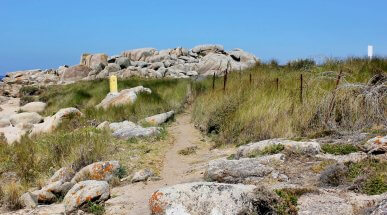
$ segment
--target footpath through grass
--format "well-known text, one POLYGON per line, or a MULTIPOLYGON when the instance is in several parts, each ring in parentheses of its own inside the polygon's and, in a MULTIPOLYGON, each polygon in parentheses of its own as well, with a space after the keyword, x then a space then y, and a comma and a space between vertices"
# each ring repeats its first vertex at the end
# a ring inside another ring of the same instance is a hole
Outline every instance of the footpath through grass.
MULTIPOLYGON (((119 107, 113 107, 106 110, 99 110, 94 107, 106 96, 109 91, 108 80, 86 81, 67 85, 55 86, 49 86, 45 88, 28 87, 21 89, 26 101, 38 100, 47 102, 48 106, 43 115, 50 116, 62 108, 75 107, 86 115, 82 119, 67 118, 57 130, 49 134, 44 134, 32 139, 24 137, 21 142, 10 145, 0 142, 0 208, 3 203, 10 209, 17 209, 21 207, 19 199, 21 194, 32 187, 40 188, 55 171, 64 166, 71 167, 76 171, 87 165, 97 161, 118 160, 123 167, 121 173, 116 177, 121 178, 138 170, 144 168, 152 169, 157 175, 162 165, 163 155, 172 141, 165 131, 159 136, 145 139, 119 140, 115 138, 107 131, 96 130, 95 126, 99 123, 106 120, 113 122, 128 120, 135 122, 152 115, 173 110, 178 111, 183 107, 187 94, 189 80, 175 80, 169 79, 157 80, 130 79, 126 80, 119 80, 118 85, 120 90, 142 85, 151 89, 152 94, 139 94, 138 98, 134 104, 123 105, 119 107), (3 173, 15 173, 16 181, 7 177, 3 173)), ((120 180, 115 180, 118 184, 120 180)))

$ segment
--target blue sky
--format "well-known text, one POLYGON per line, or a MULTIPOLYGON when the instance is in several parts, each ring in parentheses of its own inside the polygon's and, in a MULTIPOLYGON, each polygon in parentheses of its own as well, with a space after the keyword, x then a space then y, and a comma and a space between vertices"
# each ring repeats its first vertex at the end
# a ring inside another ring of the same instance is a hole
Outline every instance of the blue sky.
POLYGON ((215 43, 224 45, 226 49, 241 48, 253 53, 263 60, 277 59, 283 62, 292 59, 310 57, 341 57, 366 55, 367 45, 372 43, 376 54, 387 56, 387 0, 381 0, 281 0, 260 1, 254 0, 197 0, 193 1, 177 0, 150 0, 146 1, 102 0, 0 0, 0 74, 17 70, 39 68, 56 68, 62 64, 74 65, 78 63, 82 52, 116 54, 124 50, 143 47, 154 47, 160 49, 181 46, 189 48, 199 44, 215 43))

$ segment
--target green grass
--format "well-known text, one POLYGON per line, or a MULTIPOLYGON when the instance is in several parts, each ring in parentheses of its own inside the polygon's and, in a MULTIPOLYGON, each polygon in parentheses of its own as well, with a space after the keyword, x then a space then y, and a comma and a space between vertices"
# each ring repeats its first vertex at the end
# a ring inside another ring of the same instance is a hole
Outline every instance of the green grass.
POLYGON ((348 168, 348 172, 347 177, 348 180, 356 185, 356 191, 370 195, 374 195, 381 194, 387 191, 387 161, 382 161, 370 159, 367 159, 357 163, 347 163, 348 168))
POLYGON ((97 204, 93 202, 90 201, 88 202, 87 203, 86 211, 92 214, 97 215, 103 215, 105 211, 105 209, 104 205, 100 204, 97 204))
POLYGON ((85 115, 87 119, 96 120, 100 122, 105 121, 119 121, 128 120, 136 122, 145 117, 172 110, 179 111, 186 98, 189 81, 185 80, 159 79, 160 80, 151 79, 149 80, 139 79, 118 80, 119 90, 125 89, 142 85, 152 90, 151 94, 140 93, 138 98, 134 104, 131 104, 108 108, 107 110, 99 109, 95 108, 105 97, 109 91, 108 80, 100 80, 80 82, 68 85, 60 86, 50 86, 43 93, 39 95, 39 100, 46 102, 48 105, 43 115, 52 115, 62 108, 71 107, 75 107, 81 110, 85 115))
POLYGON ((287 188, 283 189, 275 190, 275 193, 280 197, 281 201, 275 206, 276 212, 279 215, 294 215, 298 214, 297 203, 298 205, 298 198, 302 195, 308 193, 314 192, 315 191, 307 188, 304 188, 286 189, 287 188))
POLYGON ((355 152, 359 151, 359 149, 355 146, 351 144, 323 144, 321 147, 324 153, 327 153, 337 155, 346 155, 355 152))
POLYGON ((281 152, 285 149, 284 145, 280 144, 275 144, 273 145, 267 146, 263 149, 261 150, 255 151, 249 154, 248 157, 253 158, 266 155, 270 155, 277 154, 281 152))
MULTIPOLYGON (((323 133, 328 130, 332 130, 331 124, 336 124, 338 129, 345 131, 364 129, 378 123, 383 124, 385 120, 385 116, 367 110, 367 100, 358 95, 358 91, 345 88, 338 90, 334 100, 333 112, 330 111, 330 105, 340 69, 344 71, 340 83, 366 83, 373 75, 385 72, 387 68, 387 58, 378 58, 371 61, 364 59, 351 58, 343 61, 331 60, 322 65, 316 65, 306 60, 284 66, 279 66, 275 64, 261 64, 242 73, 231 73, 228 77, 226 91, 223 91, 223 77, 218 77, 215 81, 215 90, 212 90, 212 78, 208 78, 193 87, 196 97, 193 107, 193 121, 206 133, 216 134, 216 141, 218 145, 227 144, 243 145, 249 142, 272 138, 283 137, 288 138, 303 137, 317 133, 323 133), (303 74, 303 103, 300 99, 300 74, 303 74), (249 80, 249 73, 252 77, 252 84, 249 80), (277 77, 279 81, 278 90, 276 82, 277 77)), ((384 99, 380 99, 380 111, 385 110, 384 99)))

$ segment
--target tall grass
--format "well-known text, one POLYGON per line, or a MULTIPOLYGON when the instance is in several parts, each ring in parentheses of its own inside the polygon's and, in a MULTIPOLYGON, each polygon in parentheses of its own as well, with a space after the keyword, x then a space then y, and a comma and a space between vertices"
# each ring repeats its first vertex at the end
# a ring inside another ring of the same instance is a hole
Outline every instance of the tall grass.
POLYGON ((94 107, 106 96, 109 91, 108 80, 99 80, 82 82, 61 86, 51 86, 40 96, 39 100, 47 102, 48 106, 44 114, 51 115, 62 108, 69 107, 76 107, 86 114, 86 118, 101 121, 107 120, 110 121, 119 121, 126 120, 137 121, 148 116, 172 110, 178 111, 184 102, 187 94, 187 90, 188 80, 156 79, 147 80, 141 79, 127 79, 118 81, 119 90, 135 87, 141 85, 152 90, 152 94, 139 94, 137 101, 133 104, 124 105, 117 107, 112 107, 107 110, 97 109, 94 107))
POLYGON ((232 73, 228 76, 227 89, 223 93, 223 78, 216 78, 216 89, 212 91, 212 81, 210 77, 194 87, 198 91, 193 110, 193 120, 204 132, 217 134, 215 139, 220 144, 243 144, 252 141, 278 137, 294 137, 311 135, 325 129, 321 121, 312 121, 326 96, 331 95, 335 87, 340 68, 344 71, 341 83, 355 82, 366 83, 375 74, 386 71, 387 59, 377 59, 370 61, 365 59, 359 60, 349 59, 345 61, 337 61, 334 65, 329 61, 322 65, 316 65, 309 60, 299 61, 280 66, 272 63, 258 65, 251 70, 240 73, 232 73), (300 74, 303 74, 303 85, 302 104, 300 98, 300 74), (249 80, 249 73, 252 77, 252 84, 249 80), (277 77, 279 81, 278 90, 276 81, 277 77))

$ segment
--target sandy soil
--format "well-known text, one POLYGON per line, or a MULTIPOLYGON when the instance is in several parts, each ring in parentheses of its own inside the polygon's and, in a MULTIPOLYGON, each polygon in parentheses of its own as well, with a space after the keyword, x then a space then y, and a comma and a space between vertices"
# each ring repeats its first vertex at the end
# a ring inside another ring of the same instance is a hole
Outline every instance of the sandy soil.
POLYGON ((164 165, 160 175, 162 180, 156 181, 143 182, 117 187, 112 189, 112 198, 106 202, 106 214, 126 214, 130 215, 149 214, 149 210, 148 201, 153 192, 157 191, 161 187, 190 182, 199 181, 203 181, 203 175, 205 167, 209 160, 215 159, 231 153, 231 149, 213 150, 210 151, 210 144, 203 139, 199 131, 195 129, 195 128, 190 121, 190 113, 184 113, 177 116, 176 120, 168 130, 169 134, 175 138, 174 144, 165 156, 164 165), (195 154, 185 156, 179 154, 179 151, 192 146, 197 146, 198 148, 195 154))

